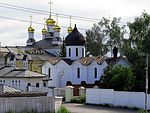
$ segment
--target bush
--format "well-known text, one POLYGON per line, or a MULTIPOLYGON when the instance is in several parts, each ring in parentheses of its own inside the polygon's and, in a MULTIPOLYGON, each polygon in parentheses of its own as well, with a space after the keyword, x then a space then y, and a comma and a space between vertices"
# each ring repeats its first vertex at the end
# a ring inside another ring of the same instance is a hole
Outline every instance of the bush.
POLYGON ((71 99, 71 103, 85 103, 86 99, 85 96, 77 96, 79 97, 75 97, 71 99))
POLYGON ((15 113, 12 111, 7 111, 9 112, 5 112, 8 113, 15 113))
POLYGON ((61 106, 57 112, 58 113, 71 113, 65 106, 61 106))
MULTIPOLYGON (((143 109, 141 109, 137 112, 140 113, 145 113, 145 110, 143 109)), ((149 113, 150 113, 150 112, 146 112, 149 113)))

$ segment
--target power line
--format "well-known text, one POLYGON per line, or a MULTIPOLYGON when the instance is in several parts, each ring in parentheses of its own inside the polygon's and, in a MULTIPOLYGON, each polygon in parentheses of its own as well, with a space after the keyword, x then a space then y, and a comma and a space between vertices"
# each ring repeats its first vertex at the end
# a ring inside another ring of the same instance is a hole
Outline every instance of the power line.
MULTIPOLYGON (((31 8, 27 7, 17 6, 19 5, 10 4, 2 2, 0 2, 1 6, 0 4, 0 7, 7 8, 11 9, 16 10, 27 12, 39 14, 45 15, 49 15, 49 12, 47 11, 36 9, 31 8)), ((98 22, 100 19, 86 17, 71 15, 66 14, 55 12, 50 12, 54 15, 52 16, 58 15, 58 17, 65 18, 73 17, 72 18, 72 19, 77 20, 91 22, 98 22)), ((118 24, 121 24, 126 26, 128 24, 124 22, 118 22, 118 24)))
MULTIPOLYGON (((0 18, 2 18, 12 20, 23 22, 29 23, 31 21, 21 19, 13 18, 12 17, 0 16, 0 18)), ((37 22, 32 22, 32 23, 40 25, 43 25, 43 23, 37 22)), ((78 28, 78 29, 83 30, 88 30, 83 28, 78 28)), ((60 27, 64 28, 68 28, 69 27, 63 26, 60 27)))
MULTIPOLYGON (((5 3, 0 3, 1 4, 0 7, 11 9, 21 11, 33 13, 45 15, 48 15, 49 13, 49 12, 41 10, 40 10, 29 8, 19 6, 7 4, 5 3)), ((57 14, 59 17, 64 18, 69 18, 70 16, 73 18, 71 19, 77 20, 91 22, 97 22, 99 19, 88 18, 84 17, 69 15, 60 13, 52 12, 53 16, 57 14)))

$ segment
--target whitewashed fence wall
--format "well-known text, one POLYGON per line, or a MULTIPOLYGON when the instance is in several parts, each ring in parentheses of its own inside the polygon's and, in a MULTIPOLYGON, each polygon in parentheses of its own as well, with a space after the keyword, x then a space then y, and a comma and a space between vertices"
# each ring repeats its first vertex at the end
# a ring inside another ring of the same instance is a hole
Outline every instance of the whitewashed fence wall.
MULTIPOLYGON (((86 103, 91 104, 109 104, 113 106, 124 106, 131 107, 144 108, 145 106, 145 93, 143 92, 131 92, 119 91, 115 91, 112 89, 99 89, 89 88, 87 89, 86 90, 86 103)), ((150 95, 148 95, 148 109, 150 109, 150 95)))
POLYGON ((65 97, 65 88, 54 88, 52 89, 47 87, 39 88, 33 86, 29 86, 29 91, 34 91, 45 92, 49 93, 46 95, 51 96, 56 96, 65 97))
POLYGON ((26 110, 29 111, 33 110, 41 113, 41 112, 43 113, 49 111, 50 113, 53 112, 60 107, 62 100, 62 98, 57 98, 45 96, 40 96, 42 97, 16 97, 4 98, 0 98, 0 113, 5 113, 9 111, 13 111, 15 113, 21 112, 26 110))

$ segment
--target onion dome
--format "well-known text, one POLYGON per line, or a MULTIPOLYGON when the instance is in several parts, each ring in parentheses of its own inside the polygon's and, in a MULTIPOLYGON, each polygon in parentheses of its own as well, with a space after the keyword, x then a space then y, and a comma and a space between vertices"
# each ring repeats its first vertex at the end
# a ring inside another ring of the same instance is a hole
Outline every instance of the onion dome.
POLYGON ((70 33, 73 31, 73 30, 71 26, 70 27, 69 26, 67 30, 69 34, 70 33))
POLYGON ((55 25, 54 28, 54 30, 60 32, 61 28, 57 25, 55 25))
POLYGON ((72 32, 67 36, 65 40, 66 46, 72 46, 76 45, 74 46, 79 45, 80 46, 81 45, 85 45, 86 41, 85 37, 79 32, 76 26, 76 24, 72 32))
POLYGON ((33 33, 34 31, 34 29, 31 25, 28 29, 28 33, 29 32, 33 33))
POLYGON ((49 25, 55 25, 55 21, 50 17, 46 20, 46 24, 49 25))
POLYGON ((47 29, 46 31, 45 26, 42 30, 42 34, 46 34, 47 33, 47 29))

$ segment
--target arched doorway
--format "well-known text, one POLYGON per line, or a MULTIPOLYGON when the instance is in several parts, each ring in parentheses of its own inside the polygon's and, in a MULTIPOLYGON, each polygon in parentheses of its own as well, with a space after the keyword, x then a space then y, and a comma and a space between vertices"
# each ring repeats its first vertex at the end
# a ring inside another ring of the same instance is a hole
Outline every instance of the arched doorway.
POLYGON ((28 83, 27 86, 27 91, 29 91, 29 86, 31 86, 31 83, 28 83))
POLYGON ((65 87, 66 85, 67 78, 64 73, 65 72, 61 72, 60 75, 60 87, 65 87))

